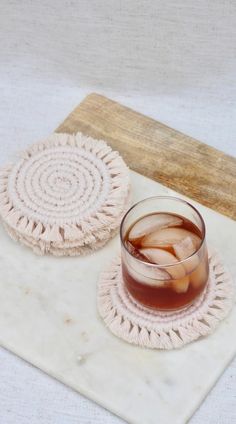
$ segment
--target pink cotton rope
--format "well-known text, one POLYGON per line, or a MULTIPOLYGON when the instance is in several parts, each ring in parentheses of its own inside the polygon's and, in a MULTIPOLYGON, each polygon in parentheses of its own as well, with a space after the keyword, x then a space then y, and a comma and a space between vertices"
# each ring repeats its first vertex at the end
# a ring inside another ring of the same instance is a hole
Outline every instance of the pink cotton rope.
POLYGON ((116 257, 105 271, 101 273, 98 284, 98 291, 97 300, 99 313, 106 325, 113 334, 129 343, 148 348, 157 349, 172 349, 179 348, 201 337, 212 333, 222 319, 226 317, 232 307, 234 300, 234 294, 232 278, 225 268, 217 252, 212 252, 209 258, 210 273, 208 283, 204 291, 198 299, 190 306, 179 311, 171 312, 159 312, 145 307, 137 303, 128 292, 124 284, 121 273, 121 263, 120 256, 116 257))
POLYGON ((15 164, 4 167, 0 172, 0 216, 9 235, 14 239, 32 248, 35 252, 40 254, 49 253, 56 255, 78 255, 90 252, 103 246, 117 231, 121 220, 129 205, 129 194, 130 188, 129 171, 120 155, 114 151, 102 140, 95 140, 80 133, 73 135, 55 133, 42 142, 33 145, 22 154, 21 159, 15 164))

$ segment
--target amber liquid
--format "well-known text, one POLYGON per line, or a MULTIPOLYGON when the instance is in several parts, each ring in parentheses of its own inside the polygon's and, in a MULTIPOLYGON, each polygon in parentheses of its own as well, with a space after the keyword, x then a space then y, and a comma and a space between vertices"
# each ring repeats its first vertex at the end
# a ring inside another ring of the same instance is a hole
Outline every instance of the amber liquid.
MULTIPOLYGON (((161 280, 161 284, 157 281, 156 285, 149 285, 145 276, 143 282, 141 273, 136 279, 132 271, 135 265, 130 266, 129 262, 122 254, 122 269, 124 282, 129 292, 133 297, 137 301, 145 306, 161 310, 171 311, 185 307, 193 302, 203 291, 208 279, 209 268, 208 267, 208 255, 205 245, 201 246, 202 236, 201 231, 189 220, 181 216, 182 224, 177 226, 199 237, 200 250, 191 257, 189 257, 187 269, 185 269, 185 275, 178 279, 170 275, 165 281, 161 280)), ((135 252, 133 256, 138 262, 140 258, 145 268, 145 262, 154 263, 148 259, 140 252, 142 249, 142 242, 145 236, 135 239, 130 239, 129 235, 133 226, 125 233, 124 242, 131 255, 135 252)), ((172 244, 164 245, 160 248, 167 251, 173 255, 177 256, 172 244)), ((168 272, 168 266, 162 268, 168 272)))

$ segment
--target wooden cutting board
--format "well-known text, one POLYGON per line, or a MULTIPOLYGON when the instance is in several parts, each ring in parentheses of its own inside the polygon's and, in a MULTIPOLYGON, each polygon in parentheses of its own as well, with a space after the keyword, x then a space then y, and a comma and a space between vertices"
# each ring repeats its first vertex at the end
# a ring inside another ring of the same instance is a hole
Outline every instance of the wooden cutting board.
POLYGON ((95 138, 105 139, 112 147, 120 152, 131 169, 138 172, 211 208, 236 220, 236 159, 177 131, 161 123, 132 110, 103 96, 96 94, 90 94, 65 120, 56 131, 60 132, 75 133, 80 131, 95 138))

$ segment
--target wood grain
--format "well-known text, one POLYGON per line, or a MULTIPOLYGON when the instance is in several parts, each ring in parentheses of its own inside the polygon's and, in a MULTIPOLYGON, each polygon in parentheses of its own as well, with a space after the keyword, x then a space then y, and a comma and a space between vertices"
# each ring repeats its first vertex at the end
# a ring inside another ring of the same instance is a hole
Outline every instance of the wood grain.
POLYGON ((236 159, 177 131, 161 123, 132 110, 103 96, 94 93, 89 95, 65 120, 55 131, 73 133, 80 131, 95 138, 105 139, 114 149, 119 151, 130 168, 198 201, 211 208, 236 220, 236 159))

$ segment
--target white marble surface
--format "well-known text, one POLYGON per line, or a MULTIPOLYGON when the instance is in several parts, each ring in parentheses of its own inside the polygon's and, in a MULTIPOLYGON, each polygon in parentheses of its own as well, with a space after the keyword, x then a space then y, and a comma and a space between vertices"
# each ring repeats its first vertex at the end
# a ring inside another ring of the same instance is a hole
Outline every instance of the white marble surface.
MULTIPOLYGON (((150 0, 132 1, 62 0, 32 1, 2 0, 0 18, 0 164, 10 159, 15 151, 49 134, 82 99, 84 95, 92 91, 101 92, 135 109, 235 156, 236 116, 236 90, 235 79, 236 59, 234 42, 236 29, 235 21, 236 3, 229 0, 217 0, 213 2, 199 1, 156 1, 150 0)), ((0 348, 0 422, 5 424, 78 424, 121 424, 123 421, 39 371, 5 350, 0 348)), ((236 424, 236 363, 234 360, 192 419, 190 424, 236 424)), ((235 250, 235 242, 230 237, 231 248, 235 250)))
MULTIPOLYGON (((115 337, 107 330, 97 314, 96 305, 96 284, 99 273, 119 249, 119 240, 118 236, 98 252, 83 258, 66 258, 38 257, 29 250, 10 240, 1 227, 0 232, 0 261, 1 267, 0 290, 2 302, 0 312, 0 344, 49 374, 110 410, 133 424, 156 424, 157 421, 163 424, 182 424, 188 420, 236 352, 236 339, 232 337, 236 323, 236 308, 211 336, 176 351, 155 351, 132 346, 115 337)), ((228 238, 236 235, 236 223, 208 209, 198 205, 208 227, 208 242, 220 249, 224 260, 236 279, 236 268, 234 252, 228 246, 228 238)), ((147 196, 175 193, 140 175, 132 173, 133 202, 142 199, 143 193, 147 196)))

